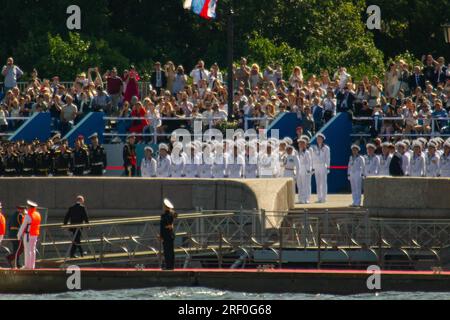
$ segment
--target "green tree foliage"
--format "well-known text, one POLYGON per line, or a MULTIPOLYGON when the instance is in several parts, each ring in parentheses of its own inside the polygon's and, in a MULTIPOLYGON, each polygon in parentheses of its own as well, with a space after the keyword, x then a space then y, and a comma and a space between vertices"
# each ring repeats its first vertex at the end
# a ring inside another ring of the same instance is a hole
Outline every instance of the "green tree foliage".
POLYGON ((188 70, 194 66, 199 58, 204 59, 208 65, 217 61, 223 68, 226 64, 227 42, 226 32, 227 28, 226 17, 230 4, 234 1, 235 21, 235 59, 245 55, 262 66, 270 62, 280 62, 288 73, 293 65, 300 65, 309 73, 319 73, 322 67, 332 71, 340 65, 345 65, 354 76, 382 73, 390 57, 394 57, 408 50, 416 59, 425 53, 448 56, 450 47, 444 43, 440 26, 450 15, 449 0, 400 0, 396 1, 378 0, 252 0, 239 1, 220 0, 218 4, 218 18, 213 21, 206 21, 183 9, 181 0, 94 0, 2 0, 2 18, 0 22, 0 60, 12 55, 23 68, 29 71, 35 66, 40 72, 42 77, 49 77, 55 74, 69 76, 94 65, 104 70, 116 66, 123 69, 134 63, 144 76, 148 75, 153 62, 170 60, 183 65, 188 70), (383 17, 383 31, 370 31, 365 27, 366 9, 369 4, 380 4, 383 17), (82 30, 78 33, 71 33, 66 29, 67 7, 73 4, 79 5, 82 10, 82 30))

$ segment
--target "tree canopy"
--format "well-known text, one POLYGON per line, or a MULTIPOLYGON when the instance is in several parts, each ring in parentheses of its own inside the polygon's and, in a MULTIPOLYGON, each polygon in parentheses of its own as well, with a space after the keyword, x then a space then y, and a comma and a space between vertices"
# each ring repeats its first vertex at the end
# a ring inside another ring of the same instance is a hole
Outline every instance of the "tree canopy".
MULTIPOLYGON (((2 18, 0 22, 0 59, 12 56, 27 72, 36 67, 44 78, 57 74, 66 80, 72 79, 74 74, 91 66, 98 66, 103 69, 115 66, 122 69, 134 64, 142 71, 150 71, 153 61, 171 60, 190 69, 201 57, 208 64, 216 62, 225 68, 227 51, 226 16, 232 0, 218 0, 218 18, 213 21, 206 21, 183 9, 182 0, 95 0, 2 0, 2 18), (71 32, 66 28, 67 7, 73 4, 80 6, 82 13, 82 29, 78 32, 71 32)), ((427 52, 448 57, 450 48, 444 41, 440 25, 450 16, 450 0, 400 0, 395 2, 386 0, 248 0, 234 1, 235 21, 235 58, 245 56, 263 66, 269 63, 281 63, 286 69, 298 64, 311 73, 318 73, 322 69, 334 69, 341 65, 347 66, 353 75, 381 73, 389 59, 407 51, 418 59, 427 52), (365 24, 367 18, 366 9, 369 4, 377 4, 382 8, 383 27, 382 31, 369 31, 365 24)))

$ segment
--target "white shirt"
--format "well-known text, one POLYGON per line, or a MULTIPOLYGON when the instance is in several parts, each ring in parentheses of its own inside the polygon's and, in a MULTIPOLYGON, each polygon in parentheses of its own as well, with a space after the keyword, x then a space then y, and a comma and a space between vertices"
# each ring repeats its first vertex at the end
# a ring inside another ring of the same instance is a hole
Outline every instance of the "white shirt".
POLYGON ((297 175, 304 175, 311 174, 312 168, 312 166, 311 153, 307 150, 303 151, 299 151, 298 156, 297 154, 298 160, 298 168, 297 175))
POLYGON ((406 153, 402 155, 402 168, 405 176, 409 176, 410 172, 410 157, 411 157, 409 152, 406 152, 406 153))
POLYGON ((192 158, 187 158, 185 169, 185 177, 190 178, 195 178, 200 176, 199 169, 200 169, 200 165, 202 161, 202 155, 200 154, 196 154, 191 157, 192 158))
POLYGON ((209 72, 205 69, 200 70, 200 69, 197 68, 193 70, 190 75, 193 79, 194 84, 197 85, 198 85, 201 80, 205 80, 208 81, 209 79, 209 72))
POLYGON ((270 154, 271 155, 264 153, 259 157, 259 176, 262 177, 271 177, 275 178, 278 176, 280 169, 279 157, 278 154, 274 153, 270 154))
POLYGON ((440 160, 439 155, 436 154, 434 155, 427 154, 426 159, 426 176, 429 177, 438 177, 440 172, 440 160))
POLYGON ((24 236, 32 222, 32 220, 29 214, 27 212, 26 214, 17 235, 17 239, 19 239, 19 240, 24 236))
POLYGON ((411 158, 410 165, 410 176, 413 177, 424 177, 426 173, 426 161, 425 157, 422 153, 420 156, 415 155, 411 158))
POLYGON ((231 154, 227 154, 226 162, 225 175, 226 177, 230 178, 239 179, 244 177, 245 162, 245 158, 241 155, 239 155, 235 157, 231 154))
POLYGON ((365 161, 363 157, 359 155, 355 157, 353 156, 350 157, 348 168, 348 175, 351 177, 362 177, 365 171, 365 161))
POLYGON ((365 163, 365 171, 364 175, 367 177, 377 176, 379 174, 380 168, 380 158, 377 156, 375 155, 371 156, 367 155, 364 157, 365 163))
POLYGON ((450 177, 450 154, 449 156, 445 156, 445 154, 441 156, 440 161, 440 176, 443 177, 450 177))
POLYGON ((212 153, 206 154, 208 153, 203 153, 203 161, 201 165, 199 167, 199 177, 208 179, 212 178, 212 169, 214 161, 214 156, 212 153))
POLYGON ((148 159, 144 158, 141 163, 141 173, 142 177, 146 178, 155 177, 157 176, 157 162, 154 158, 148 159))
POLYGON ((245 175, 245 178, 250 179, 254 179, 258 177, 258 156, 256 155, 250 155, 245 157, 245 167, 244 171, 245 175))
POLYGON ((171 177, 176 178, 180 178, 185 176, 186 157, 186 153, 181 153, 175 154, 174 152, 171 156, 171 177))
POLYGON ((379 176, 390 176, 390 164, 392 160, 393 157, 390 153, 388 156, 380 155, 379 160, 380 158, 380 165, 379 172, 379 176))
POLYGON ((212 168, 212 173, 214 178, 223 178, 225 175, 225 168, 226 166, 225 161, 225 157, 227 156, 226 152, 225 154, 217 153, 214 157, 214 162, 212 168))
POLYGON ((314 145, 311 149, 312 157, 312 165, 314 170, 323 169, 327 169, 327 171, 330 167, 331 157, 331 153, 330 148, 326 145, 322 146, 321 149, 318 145, 314 145))
POLYGON ((157 176, 159 177, 166 178, 170 177, 171 165, 171 160, 169 155, 165 156, 167 157, 159 157, 157 163, 157 176))

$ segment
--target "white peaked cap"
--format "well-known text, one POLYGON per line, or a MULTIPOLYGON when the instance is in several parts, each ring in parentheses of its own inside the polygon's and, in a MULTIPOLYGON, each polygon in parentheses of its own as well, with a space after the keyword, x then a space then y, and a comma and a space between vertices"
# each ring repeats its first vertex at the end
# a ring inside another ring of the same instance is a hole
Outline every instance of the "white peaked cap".
POLYGON ((30 200, 28 200, 27 203, 27 205, 31 207, 36 207, 34 208, 38 207, 38 204, 30 200))
POLYGON ((164 206, 170 209, 174 209, 175 208, 171 201, 170 200, 166 198, 165 200, 164 198, 164 206))
POLYGON ((168 151, 169 149, 168 145, 164 144, 160 144, 159 149, 160 150, 164 150, 168 151))

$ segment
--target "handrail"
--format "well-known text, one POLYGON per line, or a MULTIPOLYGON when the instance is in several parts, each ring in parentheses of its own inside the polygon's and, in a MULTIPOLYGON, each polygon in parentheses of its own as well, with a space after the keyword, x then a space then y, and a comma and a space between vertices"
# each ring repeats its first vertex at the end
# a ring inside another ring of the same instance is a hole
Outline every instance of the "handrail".
MULTIPOLYGON (((160 216, 152 216, 153 217, 119 219, 93 221, 88 224, 69 225, 59 224, 46 224, 41 226, 41 228, 53 229, 69 229, 86 228, 102 226, 131 224, 149 222, 160 222, 160 216)), ((209 218, 216 217, 218 218, 235 216, 235 213, 224 213, 222 214, 183 214, 179 215, 177 219, 181 220, 201 218, 209 218)))

